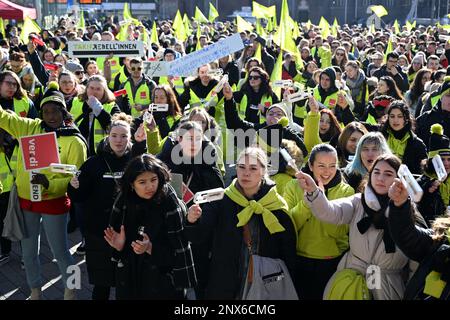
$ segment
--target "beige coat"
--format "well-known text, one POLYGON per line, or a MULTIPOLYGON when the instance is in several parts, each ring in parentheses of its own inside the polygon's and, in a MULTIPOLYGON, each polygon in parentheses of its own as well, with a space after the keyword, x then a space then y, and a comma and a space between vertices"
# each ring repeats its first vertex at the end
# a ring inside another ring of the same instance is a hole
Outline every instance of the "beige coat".
MULTIPOLYGON (((343 269, 348 268, 356 270, 365 275, 369 265, 374 265, 380 267, 380 288, 370 290, 374 300, 401 300, 405 291, 404 267, 408 265, 409 260, 397 246, 394 253, 386 253, 384 244, 382 240, 384 230, 380 229, 376 229, 373 225, 362 235, 357 228, 357 223, 366 215, 363 208, 361 200, 362 194, 359 193, 352 196, 331 201, 329 201, 321 191, 318 196, 311 202, 305 195, 305 201, 317 218, 323 221, 339 225, 344 224, 349 224, 349 239, 350 249, 343 257, 338 265, 337 272, 343 269)), ((374 210, 379 210, 381 207, 371 188, 365 187, 365 197, 367 205, 374 210)), ((324 296, 326 297, 334 278, 335 274, 330 279, 325 289, 324 296)), ((387 217, 389 210, 386 210, 387 217)))

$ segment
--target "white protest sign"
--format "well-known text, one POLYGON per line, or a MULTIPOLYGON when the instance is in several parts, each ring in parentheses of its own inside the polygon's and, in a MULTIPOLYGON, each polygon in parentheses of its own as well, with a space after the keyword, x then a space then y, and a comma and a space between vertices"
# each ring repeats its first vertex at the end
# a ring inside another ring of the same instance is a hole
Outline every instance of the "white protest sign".
POLYGON ((89 57, 104 57, 108 56, 112 53, 114 56, 121 57, 141 57, 145 55, 144 49, 144 45, 142 41, 68 41, 68 47, 69 57, 73 58, 74 57, 80 58, 89 57))
POLYGON ((201 66, 210 62, 231 54, 244 48, 243 42, 239 33, 238 33, 219 41, 200 50, 189 54, 171 62, 169 66, 169 75, 176 76, 189 76, 195 73, 196 69, 201 66))
POLYGON ((154 77, 158 77, 167 76, 168 74, 169 67, 169 63, 165 61, 145 61, 143 64, 143 73, 150 77, 150 78, 154 77))

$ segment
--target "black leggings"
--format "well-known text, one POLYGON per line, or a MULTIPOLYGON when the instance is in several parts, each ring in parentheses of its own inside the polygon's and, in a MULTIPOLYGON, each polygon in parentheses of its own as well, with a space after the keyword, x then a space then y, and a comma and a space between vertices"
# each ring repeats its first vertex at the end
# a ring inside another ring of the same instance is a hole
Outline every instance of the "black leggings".
POLYGON ((92 292, 92 300, 109 300, 110 294, 110 287, 106 286, 101 286, 95 285, 92 292))
POLYGON ((3 221, 6 215, 7 207, 8 209, 8 204, 9 196, 10 192, 7 192, 0 194, 0 242, 1 254, 9 254, 11 251, 11 241, 6 238, 1 237, 3 230, 4 225, 3 221))

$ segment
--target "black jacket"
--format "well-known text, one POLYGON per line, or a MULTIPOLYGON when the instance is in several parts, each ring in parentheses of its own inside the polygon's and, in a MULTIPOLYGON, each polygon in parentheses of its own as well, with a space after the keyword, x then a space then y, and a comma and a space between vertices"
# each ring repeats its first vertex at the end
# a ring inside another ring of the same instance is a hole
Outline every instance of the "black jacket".
MULTIPOLYGON (((424 228, 420 226, 415 225, 410 203, 408 200, 405 204, 400 207, 395 207, 391 202, 390 207, 390 213, 388 219, 392 237, 396 244, 407 257, 420 263, 419 267, 409 282, 405 291, 404 299, 422 299, 426 298, 423 292, 426 277, 433 270, 440 272, 443 276, 448 278, 450 271, 450 249, 448 240, 439 241, 432 240, 433 230, 424 228)), ((450 286, 448 283, 442 294, 441 299, 450 300, 450 286)))
POLYGON ((373 73, 373 76, 379 79, 384 76, 389 76, 393 78, 397 86, 400 90, 402 92, 406 92, 409 88, 409 83, 407 75, 402 71, 400 66, 397 66, 397 70, 398 72, 395 76, 389 72, 387 71, 387 67, 388 66, 384 65, 382 67, 377 70, 373 73))
POLYGON ((419 184, 423 191, 423 195, 421 200, 417 205, 419 211, 430 226, 432 222, 438 217, 445 214, 446 209, 447 209, 444 203, 439 189, 432 193, 429 193, 429 189, 435 180, 424 174, 417 180, 419 184))
POLYGON ((111 177, 104 177, 105 174, 111 174, 111 172, 121 174, 130 160, 135 156, 142 154, 146 151, 146 146, 145 142, 136 144, 120 158, 113 154, 107 146, 104 139, 97 149, 97 155, 89 158, 80 168, 81 173, 78 178, 80 182, 80 188, 74 189, 69 183, 68 188, 68 194, 72 201, 76 203, 83 203, 83 221, 85 229, 86 251, 87 269, 90 283, 96 285, 110 286, 114 284, 113 273, 113 266, 111 263, 111 248, 104 239, 104 231, 108 226, 114 201, 118 193, 118 187, 119 179, 115 179, 111 177))
MULTIPOLYGON (((192 173, 192 178, 188 188, 194 193, 224 186, 222 175, 218 167, 216 162, 209 164, 204 161, 200 164, 192 163, 184 163, 178 164, 172 153, 174 149, 178 144, 172 137, 169 137, 163 146, 161 153, 156 156, 166 164, 172 173, 183 174, 183 181, 186 185, 192 173)), ((201 155, 206 154, 210 155, 214 158, 217 157, 216 149, 212 143, 208 141, 203 141, 201 155)), ((180 155, 177 152, 176 155, 180 155)))
POLYGON ((230 86, 232 86, 235 84, 237 85, 239 81, 240 78, 239 69, 236 63, 237 62, 231 61, 227 63, 227 64, 223 70, 224 74, 228 74, 229 81, 230 86))
POLYGON ((444 134, 449 137, 450 133, 450 112, 443 111, 441 105, 441 101, 439 101, 431 110, 424 113, 418 118, 416 122, 416 132, 418 137, 422 139, 426 146, 429 147, 430 131, 431 126, 437 123, 441 124, 444 130, 444 134))
MULTIPOLYGON (((239 298, 242 282, 245 275, 245 264, 242 260, 242 252, 247 249, 243 239, 243 227, 236 227, 238 220, 237 215, 243 208, 226 196, 222 200, 206 204, 202 207, 202 217, 194 224, 188 224, 186 231, 187 238, 195 243, 200 243, 212 235, 214 240, 212 246, 212 257, 209 276, 209 280, 206 295, 206 299, 225 299, 230 300, 239 298)), ((259 255, 267 257, 283 259, 291 274, 295 264, 296 252, 295 253, 296 237, 292 221, 284 211, 273 211, 279 222, 287 230, 272 235, 264 225, 261 215, 254 214, 251 218, 257 226, 260 232, 259 247, 259 255)), ((253 200, 259 201, 275 185, 272 184, 263 184, 253 200)))

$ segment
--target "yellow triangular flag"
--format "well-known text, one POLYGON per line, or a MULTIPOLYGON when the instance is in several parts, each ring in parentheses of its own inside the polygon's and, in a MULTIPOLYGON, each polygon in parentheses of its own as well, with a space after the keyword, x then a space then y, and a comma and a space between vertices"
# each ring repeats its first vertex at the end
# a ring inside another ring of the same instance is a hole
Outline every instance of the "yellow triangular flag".
POLYGON ((276 14, 276 8, 275 6, 267 7, 260 4, 255 1, 252 2, 253 7, 252 12, 252 16, 256 17, 257 18, 263 18, 268 19, 275 16, 276 14))
POLYGON ((267 35, 264 28, 262 26, 260 22, 260 19, 256 19, 256 30, 257 34, 264 38, 268 36, 267 35))
POLYGON ((186 35, 189 36, 193 33, 192 27, 188 17, 186 13, 185 13, 183 17, 183 22, 185 30, 186 35))
POLYGON ((208 19, 204 16, 200 9, 196 6, 195 12, 194 19, 195 20, 199 23, 208 23, 208 19))
POLYGON ((251 31, 253 30, 253 26, 248 22, 238 15, 236 16, 237 30, 239 32, 247 31, 251 31))
POLYGON ((391 37, 389 37, 388 43, 385 53, 383 61, 385 64, 387 60, 387 55, 393 51, 393 46, 391 37))
POLYGON ((129 7, 127 2, 124 3, 123 14, 123 19, 126 21, 131 21, 135 24, 138 25, 140 24, 139 20, 132 17, 129 7))
POLYGON ((82 28, 84 31, 85 27, 85 24, 84 13, 82 9, 80 12, 80 15, 77 25, 78 28, 82 28))
POLYGON ((394 27, 394 31, 396 35, 400 34, 401 33, 400 30, 400 26, 397 19, 396 19, 393 26, 394 27))
POLYGON ((209 4, 209 21, 212 22, 218 17, 219 17, 219 14, 217 10, 211 2, 209 4))
POLYGON ((0 32, 2 35, 4 39, 5 37, 5 31, 3 18, 0 17, 0 32))
MULTIPOLYGON (((271 75, 270 80, 272 83, 277 80, 281 80, 282 78, 282 70, 283 58, 283 54, 284 53, 280 52, 277 59, 273 70, 271 75)), ((283 98, 281 96, 281 87, 278 87, 273 89, 274 93, 278 96, 279 99, 283 98)))
POLYGON ((175 36, 178 40, 185 41, 187 38, 188 37, 186 33, 185 26, 182 19, 181 14, 179 10, 177 10, 177 12, 173 22, 173 27, 175 36))
POLYGON ((159 39, 157 29, 156 23, 154 20, 152 27, 152 31, 151 35, 150 40, 151 43, 155 43, 159 45, 159 39))
POLYGON ((27 43, 29 34, 34 32, 35 33, 40 34, 41 30, 41 28, 37 25, 38 24, 28 17, 25 17, 23 24, 21 33, 20 38, 21 39, 23 43, 27 43))
POLYGON ((197 41, 195 51, 201 50, 202 48, 200 43, 200 39, 201 33, 200 25, 198 22, 197 26, 197 30, 196 35, 197 41))
POLYGON ((258 44, 258 46, 255 52, 254 57, 255 58, 261 63, 262 61, 261 45, 262 44, 258 44))

